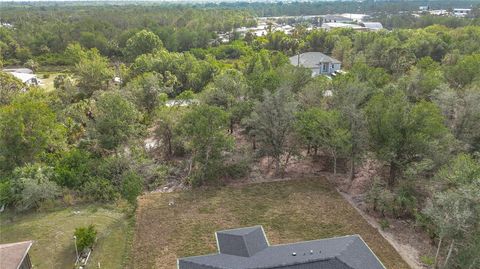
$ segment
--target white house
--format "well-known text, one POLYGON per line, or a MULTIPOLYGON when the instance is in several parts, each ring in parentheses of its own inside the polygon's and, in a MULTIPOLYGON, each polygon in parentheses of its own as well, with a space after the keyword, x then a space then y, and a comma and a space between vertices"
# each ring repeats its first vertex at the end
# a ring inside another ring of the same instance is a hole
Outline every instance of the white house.
POLYGON ((344 13, 340 15, 343 17, 348 18, 352 20, 357 22, 361 22, 369 18, 370 16, 366 14, 350 13, 344 13))
POLYGON ((35 85, 35 86, 40 84, 40 81, 38 80, 36 75, 32 74, 16 72, 7 72, 23 82, 24 83, 28 85, 35 85))
POLYGON ((453 14, 458 17, 466 17, 471 11, 471 9, 459 8, 454 8, 453 10, 453 14))
POLYGON ((383 25, 379 22, 362 22, 361 25, 362 25, 366 28, 371 31, 376 31, 381 30, 383 29, 383 25))
POLYGON ((430 7, 428 6, 420 6, 419 9, 419 11, 424 12, 428 12, 426 11, 430 10, 430 7))
POLYGON ((300 66, 308 68, 312 71, 312 76, 323 75, 333 75, 341 69, 341 62, 320 52, 308 52, 293 56, 289 58, 291 64, 296 66, 300 66))
POLYGON ((349 23, 331 22, 330 22, 328 23, 323 23, 322 26, 323 29, 328 30, 339 28, 349 28, 355 30, 361 31, 365 31, 368 30, 367 28, 357 24, 349 23))
POLYGON ((329 15, 324 15, 322 16, 324 24, 325 23, 350 23, 354 21, 353 19, 339 15, 335 15, 327 14, 329 15))

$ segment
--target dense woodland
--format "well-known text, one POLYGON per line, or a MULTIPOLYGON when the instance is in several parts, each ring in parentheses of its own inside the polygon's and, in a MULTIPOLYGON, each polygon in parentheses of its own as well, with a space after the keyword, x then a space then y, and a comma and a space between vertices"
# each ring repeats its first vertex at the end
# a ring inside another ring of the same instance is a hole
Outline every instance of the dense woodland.
MULTIPOLYGON (((478 18, 452 19, 430 17, 410 18, 412 22, 389 16, 392 31, 358 32, 349 29, 308 31, 299 23, 292 35, 274 31, 263 37, 232 35, 231 43, 220 45, 210 43, 218 31, 231 31, 234 27, 254 25, 256 14, 249 8, 225 4, 224 8, 184 6, 63 6, 2 7, 1 20, 15 27, 0 27, 0 66, 27 66, 35 70, 67 70, 55 79, 55 91, 23 85, 9 74, 0 71, 0 203, 19 212, 84 202, 109 202, 122 198, 135 205, 137 196, 145 190, 153 190, 168 182, 180 182, 188 186, 216 185, 246 177, 254 163, 267 156, 280 178, 292 159, 326 156, 332 160, 332 172, 336 173, 339 159, 347 163, 346 176, 352 180, 362 163, 373 160, 383 165, 388 172, 375 179, 365 199, 374 211, 385 216, 415 220, 416 225, 429 234, 438 248, 435 262, 439 268, 480 268, 480 29, 478 18), (341 60, 346 73, 330 79, 322 76, 312 78, 309 70, 288 64, 288 56, 307 51, 320 51, 341 60), (146 146, 146 140, 159 141, 153 150, 146 146)), ((260 15, 283 13, 282 6, 260 15)))

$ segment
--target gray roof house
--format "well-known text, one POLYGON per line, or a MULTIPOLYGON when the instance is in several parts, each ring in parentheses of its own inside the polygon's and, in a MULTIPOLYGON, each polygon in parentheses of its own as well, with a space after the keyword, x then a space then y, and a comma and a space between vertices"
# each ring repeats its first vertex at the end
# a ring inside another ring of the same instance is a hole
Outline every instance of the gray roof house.
POLYGON ((0 269, 29 269, 33 268, 30 258, 29 253, 28 253, 34 241, 23 241, 25 242, 20 242, 4 244, 0 244, 0 269))
POLYGON ((309 68, 312 72, 312 76, 323 75, 333 75, 341 69, 341 62, 338 60, 324 54, 320 52, 308 52, 290 57, 289 60, 292 65, 306 67, 304 68, 309 68))
POLYGON ((359 235, 355 235, 333 238, 270 246, 262 226, 249 227, 216 232, 218 254, 181 258, 177 260, 178 269, 386 269, 383 265, 359 235))

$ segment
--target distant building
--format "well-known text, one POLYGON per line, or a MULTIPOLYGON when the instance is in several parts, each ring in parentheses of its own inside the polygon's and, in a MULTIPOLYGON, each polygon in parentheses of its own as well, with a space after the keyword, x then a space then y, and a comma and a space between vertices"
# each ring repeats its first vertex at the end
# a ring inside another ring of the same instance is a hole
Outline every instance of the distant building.
POLYGON ((6 68, 8 69, 4 69, 1 71, 8 72, 12 72, 28 74, 32 74, 34 73, 32 69, 26 68, 6 68))
POLYGON ((320 52, 307 52, 297 55, 293 56, 289 58, 291 64, 296 66, 300 66, 308 68, 312 71, 312 76, 323 75, 330 75, 334 74, 341 69, 341 62, 320 52))
POLYGON ((14 69, 3 69, 2 71, 10 74, 24 83, 28 85, 39 85, 40 81, 31 69, 25 68, 18 68, 14 69))
POLYGON ((370 16, 366 14, 350 13, 344 13, 340 16, 351 19, 354 21, 360 22, 365 20, 369 18, 370 16))
POLYGON ((448 16, 449 14, 449 12, 448 11, 444 9, 439 9, 441 10, 431 10, 428 12, 432 15, 439 16, 448 16))
POLYGON ((454 8, 453 10, 453 14, 458 17, 465 17, 469 14, 471 13, 471 9, 459 8, 454 8))
POLYGON ((343 23, 349 23, 353 22, 353 19, 349 18, 339 15, 323 15, 322 18, 324 23, 336 23, 334 22, 343 23))
POLYGON ((421 6, 419 7, 419 11, 424 12, 426 12, 430 10, 430 8, 427 4, 427 6, 421 6))
POLYGON ((268 242, 262 226, 250 227, 216 232, 218 253, 209 255, 189 257, 178 259, 177 264, 178 269, 242 269, 246 268, 253 269, 312 269, 316 268, 327 269, 386 269, 383 265, 359 235, 354 235, 334 238, 271 246, 268 242))
POLYGON ((37 75, 31 74, 22 73, 16 72, 7 72, 24 83, 28 85, 39 85, 40 82, 39 81, 36 76, 37 75))
POLYGON ((26 242, 21 242, 6 244, 0 244, 0 269, 29 269, 33 268, 31 262, 30 257, 28 253, 34 241, 24 241, 26 242))
POLYGON ((361 25, 362 25, 366 28, 371 31, 376 31, 381 30, 383 29, 383 25, 379 22, 362 22, 361 25))
POLYGON ((359 31, 364 31, 368 30, 367 28, 357 24, 349 23, 332 22, 330 23, 324 23, 322 24, 322 28, 326 30, 330 30, 340 28, 347 28, 359 31))

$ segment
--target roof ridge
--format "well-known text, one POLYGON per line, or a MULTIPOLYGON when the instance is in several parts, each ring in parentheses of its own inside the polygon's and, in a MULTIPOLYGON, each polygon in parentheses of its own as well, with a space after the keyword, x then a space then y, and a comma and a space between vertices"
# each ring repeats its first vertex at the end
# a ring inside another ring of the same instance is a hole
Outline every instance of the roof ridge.
POLYGON ((27 244, 25 243, 32 244, 33 244, 34 241, 32 240, 28 240, 26 241, 16 242, 10 243, 0 244, 0 249, 3 248, 7 248, 15 246, 22 244, 27 244))
POLYGON ((288 245, 300 244, 305 243, 317 241, 323 241, 338 239, 352 237, 358 236, 358 234, 354 234, 352 235, 346 235, 333 237, 329 238, 315 239, 302 241, 298 242, 288 243, 279 244, 271 245, 271 247, 281 246, 288 245))

